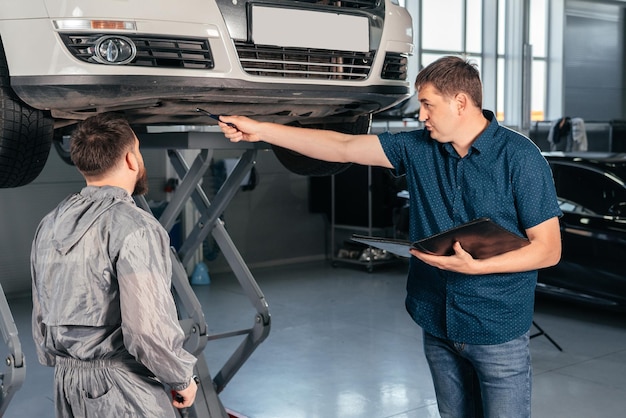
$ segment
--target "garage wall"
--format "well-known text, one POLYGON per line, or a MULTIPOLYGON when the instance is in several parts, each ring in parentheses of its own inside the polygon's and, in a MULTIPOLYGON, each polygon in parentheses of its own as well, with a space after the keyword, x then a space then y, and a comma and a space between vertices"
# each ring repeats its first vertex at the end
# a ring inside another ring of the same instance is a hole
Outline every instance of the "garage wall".
MULTIPOLYGON (((309 213, 307 177, 294 175, 283 168, 271 152, 259 152, 257 160, 258 184, 252 191, 239 192, 224 213, 224 218, 228 232, 249 267, 283 264, 324 258, 326 249, 326 221, 322 215, 309 213)), ((30 268, 29 261, 31 241, 39 221, 66 196, 80 190, 84 185, 84 181, 74 167, 66 164, 53 149, 41 175, 31 184, 17 189, 0 189, 0 282, 5 293, 11 295, 30 292, 30 268)), ((162 201, 167 199, 167 194, 163 191, 166 180, 166 167, 169 163, 164 150, 142 150, 151 185, 148 200, 162 201)), ((206 260, 210 272, 226 271, 230 268, 218 250, 213 260, 206 260)), ((208 195, 212 196, 212 179, 210 174, 202 181, 208 195)), ((231 154, 216 152, 215 159, 239 157, 231 154)))
POLYGON ((11 189, 0 189, 0 256, 0 281, 6 294, 20 293, 30 291, 30 275, 29 264, 30 246, 36 228, 41 218, 56 206, 58 202, 71 193, 80 189, 84 185, 84 181, 74 167, 68 165, 60 159, 56 151, 52 150, 46 166, 40 176, 32 183, 24 187, 11 189))

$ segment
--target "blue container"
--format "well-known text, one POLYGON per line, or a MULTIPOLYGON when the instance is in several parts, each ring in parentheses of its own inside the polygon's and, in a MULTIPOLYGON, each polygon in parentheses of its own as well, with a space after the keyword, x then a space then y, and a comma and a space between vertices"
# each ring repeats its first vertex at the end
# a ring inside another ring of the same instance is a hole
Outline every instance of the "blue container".
POLYGON ((198 262, 195 267, 191 277, 191 285, 210 285, 210 279, 207 265, 203 262, 198 262))

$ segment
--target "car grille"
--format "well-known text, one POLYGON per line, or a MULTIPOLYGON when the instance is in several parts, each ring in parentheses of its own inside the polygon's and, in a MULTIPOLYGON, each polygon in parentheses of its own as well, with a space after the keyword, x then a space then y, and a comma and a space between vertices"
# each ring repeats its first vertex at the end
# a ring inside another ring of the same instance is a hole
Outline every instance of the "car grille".
POLYGON ((263 46, 242 42, 235 42, 240 61, 244 71, 252 75, 270 77, 300 78, 353 80, 360 80, 368 77, 374 57, 374 52, 356 52, 300 48, 292 48, 269 46, 263 46))
POLYGON ((387 53, 381 74, 381 78, 385 79, 394 80, 407 80, 407 72, 408 56, 396 53, 387 53))
MULTIPOLYGON (((215 66, 208 40, 200 38, 184 38, 156 37, 124 34, 123 36, 132 40, 136 46, 137 50, 136 58, 126 65, 149 67, 176 68, 201 69, 211 69, 215 66)), ((70 52, 77 58, 86 62, 97 63, 93 58, 93 48, 98 39, 106 34, 61 34, 61 38, 70 52)))
MULTIPOLYGON (((328 50, 297 48, 289 48, 270 46, 261 46, 243 42, 235 42, 242 68, 249 74, 257 76, 291 78, 304 78, 334 80, 361 80, 368 77, 373 62, 374 52, 372 51, 365 53, 328 50)), ((381 78, 391 80, 407 80, 407 56, 395 53, 387 53, 383 67, 381 78)))

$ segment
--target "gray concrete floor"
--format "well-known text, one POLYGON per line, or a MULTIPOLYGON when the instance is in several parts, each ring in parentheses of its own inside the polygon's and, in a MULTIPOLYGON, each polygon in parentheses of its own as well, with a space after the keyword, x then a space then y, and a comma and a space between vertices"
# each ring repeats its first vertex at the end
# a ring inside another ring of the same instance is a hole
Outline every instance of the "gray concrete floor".
MULTIPOLYGON (((327 263, 321 262, 252 271, 269 304, 272 320, 271 332, 220 395, 223 404, 233 411, 250 418, 413 418, 438 417, 434 393, 421 344, 421 331, 409 318, 403 307, 406 264, 379 266, 371 273, 354 266, 333 268, 327 263)), ((560 351, 542 335, 531 340, 534 370, 533 416, 541 418, 591 418, 623 416, 626 406, 626 316, 539 297, 537 302, 535 320, 564 350, 560 351)), ((37 363, 30 333, 30 297, 24 296, 9 299, 27 362, 27 380, 9 405, 5 417, 53 417, 52 370, 37 363)), ((255 312, 231 274, 211 275, 211 285, 195 287, 212 334, 251 327, 255 312)), ((236 338, 210 341, 204 352, 211 371, 215 374, 240 341, 236 338)))

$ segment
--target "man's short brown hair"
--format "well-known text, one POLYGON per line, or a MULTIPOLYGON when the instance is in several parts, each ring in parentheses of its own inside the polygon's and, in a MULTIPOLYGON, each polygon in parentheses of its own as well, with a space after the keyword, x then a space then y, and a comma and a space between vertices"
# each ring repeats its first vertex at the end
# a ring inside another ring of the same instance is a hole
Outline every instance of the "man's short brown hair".
POLYGON ((70 155, 73 163, 83 175, 90 177, 98 177, 112 170, 119 162, 123 155, 135 147, 135 135, 127 120, 122 115, 108 112, 90 117, 79 124, 72 135, 70 145, 70 155))
POLYGON ((478 108, 482 108, 482 84, 478 70, 476 65, 459 57, 451 56, 445 56, 435 61, 420 71, 416 79, 415 88, 418 89, 426 84, 430 84, 444 96, 451 98, 457 94, 462 92, 467 94, 478 108))

